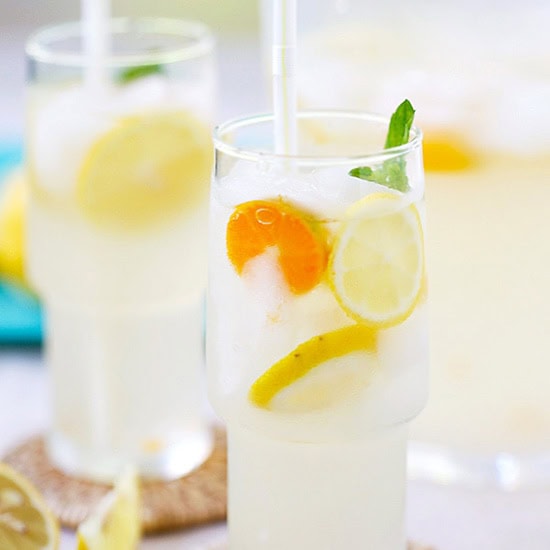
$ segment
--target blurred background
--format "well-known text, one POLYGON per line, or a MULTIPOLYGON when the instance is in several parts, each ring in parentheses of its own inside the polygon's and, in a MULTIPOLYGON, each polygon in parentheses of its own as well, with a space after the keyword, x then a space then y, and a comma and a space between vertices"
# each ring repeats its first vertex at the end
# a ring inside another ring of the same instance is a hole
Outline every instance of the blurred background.
MULTIPOLYGON (((223 94, 220 106, 220 117, 236 114, 231 108, 235 86, 243 80, 230 77, 224 69, 228 65, 224 61, 233 58, 236 47, 240 54, 240 63, 232 66, 232 71, 249 63, 253 66, 259 56, 258 48, 239 48, 239 43, 254 41, 258 33, 258 0, 235 0, 228 2, 221 0, 138 0, 113 0, 112 7, 114 16, 160 16, 199 19, 210 25, 219 37, 219 51, 223 94)), ((23 107, 24 59, 23 50, 26 37, 36 28, 48 24, 78 19, 80 14, 80 0, 1 0, 0 8, 0 139, 18 139, 22 134, 23 107)), ((256 86, 242 86, 243 100, 252 101, 252 110, 261 106, 259 98, 249 93, 256 86)), ((254 79, 260 70, 255 74, 247 71, 247 78, 254 79)))

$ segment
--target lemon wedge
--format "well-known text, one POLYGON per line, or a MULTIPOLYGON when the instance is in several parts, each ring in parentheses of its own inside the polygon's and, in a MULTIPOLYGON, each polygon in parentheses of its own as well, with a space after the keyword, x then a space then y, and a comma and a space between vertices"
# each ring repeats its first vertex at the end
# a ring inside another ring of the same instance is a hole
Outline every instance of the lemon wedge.
POLYGON ((376 349, 376 333, 371 328, 361 325, 352 325, 316 336, 299 345, 291 352, 271 367, 252 384, 249 394, 250 401, 256 406, 279 412, 306 412, 331 406, 344 399, 367 383, 372 373, 371 364, 365 365, 364 359, 358 362, 349 361, 349 354, 356 352, 367 352, 372 355, 376 349), (341 357, 341 362, 334 362, 341 357))
POLYGON ((25 179, 22 170, 16 170, 8 179, 2 187, 2 196, 0 202, 0 275, 15 282, 25 285, 24 266, 24 236, 26 208, 28 195, 25 179))
POLYGON ((331 287, 344 311, 351 317, 359 322, 375 328, 385 328, 399 324, 411 314, 420 299, 424 275, 424 260, 423 233, 420 217, 415 206, 407 203, 401 195, 390 193, 372 193, 350 207, 335 240, 328 268, 331 287))
POLYGON ((113 490, 104 497, 90 517, 79 526, 77 533, 77 550, 133 550, 138 547, 141 536, 141 517, 139 480, 135 469, 127 468, 117 481, 113 490))
POLYGON ((84 161, 78 176, 77 189, 77 203, 86 216, 97 224, 119 228, 143 228, 196 206, 199 201, 206 198, 212 163, 212 144, 208 127, 192 115, 184 112, 159 113, 155 112, 120 119, 117 125, 95 142, 84 161))
POLYGON ((43 498, 29 481, 6 464, 0 463, 0 547, 4 550, 56 550, 59 545, 59 527, 57 521, 48 508, 43 498))

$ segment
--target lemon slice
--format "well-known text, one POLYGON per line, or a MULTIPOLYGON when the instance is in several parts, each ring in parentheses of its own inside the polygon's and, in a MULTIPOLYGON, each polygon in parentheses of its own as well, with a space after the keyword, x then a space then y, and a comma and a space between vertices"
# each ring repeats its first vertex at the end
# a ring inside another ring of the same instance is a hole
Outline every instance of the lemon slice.
POLYGON ((351 206, 336 238, 329 263, 329 275, 331 286, 341 306, 350 317, 371 327, 384 328, 396 325, 403 321, 411 314, 420 298, 424 274, 423 232, 420 217, 414 205, 407 204, 401 196, 391 193, 372 193, 351 206))
POLYGON ((249 398, 256 406, 281 412, 305 412, 334 405, 364 385, 370 377, 371 371, 362 359, 358 370, 356 362, 345 362, 351 353, 363 351, 372 354, 376 349, 376 333, 368 327, 360 325, 353 325, 316 336, 298 346, 286 356, 271 367, 254 382, 249 393, 249 398), (332 360, 343 358, 344 362, 332 365, 332 360))
POLYGON ((80 525, 77 532, 78 550, 133 550, 138 547, 141 536, 141 518, 139 481, 136 471, 132 468, 128 468, 117 481, 113 490, 106 495, 100 502, 93 514, 80 525))
POLYGON ((206 196, 212 163, 212 147, 209 129, 196 118, 184 112, 154 113, 120 119, 117 125, 95 142, 84 161, 77 182, 77 202, 84 213, 97 224, 126 228, 145 227, 193 207, 206 196))
POLYGON ((435 133, 433 135, 428 133, 423 140, 423 147, 424 167, 427 172, 452 172, 465 170, 472 167, 475 163, 474 155, 468 146, 458 139, 451 136, 447 136, 435 133))
POLYGON ((23 173, 20 169, 12 174, 2 187, 2 195, 0 203, 0 275, 21 284, 26 284, 24 273, 24 231, 27 197, 27 190, 23 173))
POLYGON ((57 521, 49 510, 43 498, 30 482, 6 464, 0 463, 0 549, 5 550, 52 550, 58 548, 59 542, 59 527, 57 521))

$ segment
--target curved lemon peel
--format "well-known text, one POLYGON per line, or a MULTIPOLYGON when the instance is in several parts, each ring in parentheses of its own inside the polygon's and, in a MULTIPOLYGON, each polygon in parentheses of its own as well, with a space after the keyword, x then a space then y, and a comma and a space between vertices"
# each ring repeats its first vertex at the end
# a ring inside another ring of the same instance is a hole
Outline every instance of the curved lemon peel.
POLYGON ((315 336, 299 345, 291 352, 272 366, 257 379, 252 385, 249 392, 249 398, 252 403, 260 408, 269 409, 271 401, 279 392, 307 374, 313 369, 328 360, 346 355, 356 351, 375 352, 377 340, 376 332, 364 325, 353 325, 315 336))

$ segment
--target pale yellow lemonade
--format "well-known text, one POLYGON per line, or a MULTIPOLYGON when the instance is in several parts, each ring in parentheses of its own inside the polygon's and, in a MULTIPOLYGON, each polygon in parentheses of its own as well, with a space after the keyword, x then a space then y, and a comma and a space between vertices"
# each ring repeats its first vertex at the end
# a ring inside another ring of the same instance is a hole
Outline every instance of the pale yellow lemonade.
MULTIPOLYGON (((427 323, 423 233, 423 184, 418 135, 411 143, 406 165, 411 189, 403 192, 347 175, 359 163, 382 163, 383 157, 359 158, 365 151, 378 149, 382 123, 368 125, 366 119, 336 115, 318 120, 303 119, 300 156, 286 160, 262 151, 262 139, 239 138, 239 123, 234 136, 230 125, 218 131, 216 176, 211 191, 207 351, 210 399, 228 427, 229 545, 230 550, 298 548, 306 550, 334 548, 404 550, 405 464, 407 424, 425 404, 427 385, 427 323)), ((240 127, 269 126, 268 119, 246 122, 240 127)))
POLYGON ((98 92, 77 81, 31 84, 29 91, 27 155, 31 194, 28 228, 29 277, 45 304, 47 334, 46 355, 51 380, 53 417, 48 449, 55 463, 66 471, 100 479, 111 479, 128 461, 136 464, 143 475, 173 477, 189 471, 206 458, 211 448, 211 437, 203 410, 201 373, 203 362, 202 302, 206 275, 206 231, 208 184, 213 154, 210 132, 212 118, 214 82, 211 69, 205 68, 194 81, 180 81, 156 71, 118 81, 114 78, 98 92))
POLYGON ((474 155, 468 167, 456 172, 427 173, 427 204, 430 217, 428 238, 431 301, 432 389, 428 408, 414 423, 413 434, 417 441, 441 445, 465 453, 490 456, 500 452, 523 454, 547 453, 550 434, 550 405, 547 398, 547 369, 550 296, 546 290, 550 274, 550 257, 545 253, 544 236, 549 226, 546 204, 550 199, 550 149, 529 157, 504 151, 491 155, 474 155))
POLYGON ((411 474, 447 482, 460 479, 474 483, 490 481, 509 486, 529 482, 542 472, 534 469, 550 456, 550 401, 547 397, 549 352, 546 340, 550 329, 549 259, 544 243, 550 227, 546 206, 550 198, 550 113, 547 102, 550 92, 547 50, 540 49, 540 25, 526 12, 521 16, 533 23, 533 37, 508 48, 493 26, 463 42, 458 26, 442 18, 412 23, 404 17, 389 21, 343 20, 304 36, 299 78, 300 101, 304 108, 339 107, 382 111, 405 93, 415 104, 423 131, 428 221, 426 234, 430 297, 431 390, 428 407, 412 425, 411 438, 420 444, 412 455, 411 474), (330 74, 331 86, 320 84, 330 74))

